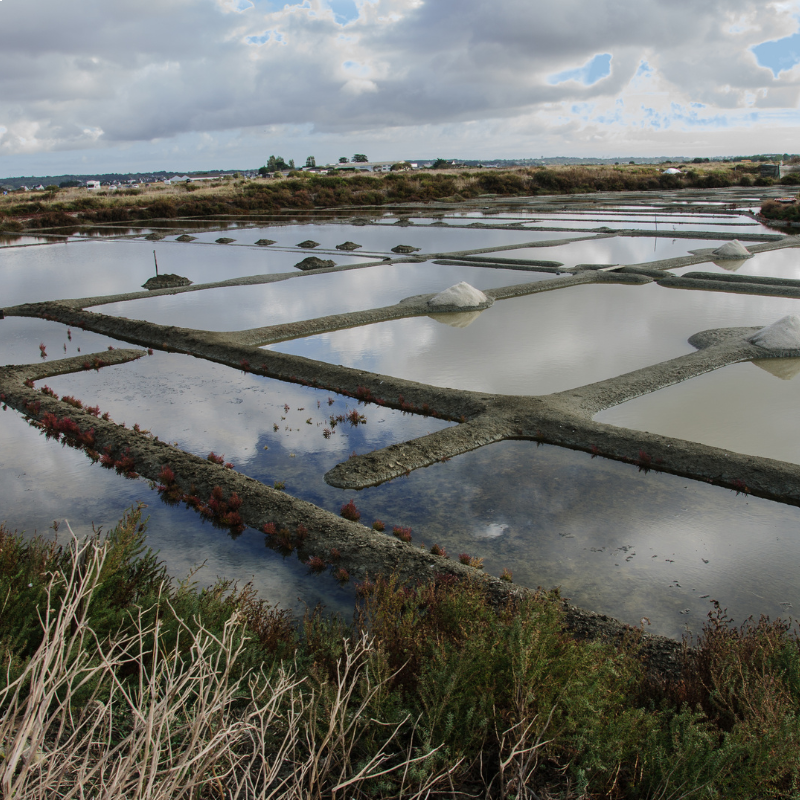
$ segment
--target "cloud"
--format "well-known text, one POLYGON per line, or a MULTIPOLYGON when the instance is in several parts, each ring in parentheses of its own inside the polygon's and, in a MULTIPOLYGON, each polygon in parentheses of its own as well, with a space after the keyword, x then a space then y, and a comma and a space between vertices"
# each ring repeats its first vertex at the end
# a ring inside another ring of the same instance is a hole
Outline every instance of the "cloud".
MULTIPOLYGON (((10 172, 31 172, 34 165, 66 164, 87 157, 97 165, 144 163, 178 169, 262 163, 265 153, 300 147, 324 161, 350 149, 353 136, 376 157, 432 157, 440 153, 480 157, 530 154, 530 150, 598 152, 613 140, 615 153, 639 145, 635 130, 661 131, 659 152, 680 146, 676 128, 713 131, 715 124, 745 131, 763 123, 748 116, 754 107, 782 114, 784 139, 799 121, 792 114, 800 96, 800 71, 791 68, 798 58, 798 34, 783 35, 796 27, 797 4, 768 3, 756 9, 744 0, 709 0, 700 6, 690 0, 614 0, 609 4, 572 0, 546 6, 515 0, 493 5, 473 0, 305 0, 291 3, 274 0, 75 0, 67 5, 60 0, 6 0, 0 7, 0 152, 10 172), (672 114, 673 102, 695 114, 672 114)), ((778 132, 770 128, 759 150, 769 149, 778 132)))

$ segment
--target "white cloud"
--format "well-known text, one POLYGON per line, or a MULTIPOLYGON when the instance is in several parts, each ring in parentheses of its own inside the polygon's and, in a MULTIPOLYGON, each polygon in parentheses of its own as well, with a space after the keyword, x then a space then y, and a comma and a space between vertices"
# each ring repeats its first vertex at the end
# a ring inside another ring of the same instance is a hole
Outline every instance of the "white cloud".
POLYGON ((128 0, 106 3, 95 0, 39 0, 35 5, 17 0, 0 4, 0 149, 6 174, 69 164, 87 156, 93 163, 128 168, 135 161, 153 168, 258 165, 269 152, 301 147, 324 161, 347 149, 354 138, 375 157, 455 155, 482 157, 552 153, 633 153, 646 145, 653 154, 675 152, 687 145, 677 131, 694 132, 694 148, 729 147, 730 138, 714 136, 723 130, 762 131, 760 151, 786 149, 797 124, 800 69, 792 67, 790 52, 776 70, 759 65, 759 44, 785 41, 797 28, 798 3, 768 3, 756 9, 744 0, 711 0, 701 5, 685 0, 615 0, 611 3, 568 0, 546 6, 517 0, 492 5, 476 0, 312 0, 290 3, 264 0, 128 0), (778 129, 764 121, 766 112, 782 122, 778 129))

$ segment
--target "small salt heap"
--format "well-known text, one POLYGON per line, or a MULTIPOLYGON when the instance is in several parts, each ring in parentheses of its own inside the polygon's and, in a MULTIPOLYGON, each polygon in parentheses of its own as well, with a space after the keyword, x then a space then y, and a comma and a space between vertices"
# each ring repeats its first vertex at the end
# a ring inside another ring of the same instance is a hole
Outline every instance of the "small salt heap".
POLYGON ((485 307, 492 304, 493 301, 482 292, 476 289, 468 283, 462 282, 450 287, 431 298, 428 302, 429 306, 441 307, 470 308, 485 307))
POLYGON ((752 257, 752 254, 737 240, 735 239, 726 243, 712 252, 713 255, 720 259, 743 259, 752 257))
POLYGON ((800 350, 800 317, 793 315, 787 315, 771 325, 760 330, 748 338, 749 342, 761 348, 768 350, 800 350))

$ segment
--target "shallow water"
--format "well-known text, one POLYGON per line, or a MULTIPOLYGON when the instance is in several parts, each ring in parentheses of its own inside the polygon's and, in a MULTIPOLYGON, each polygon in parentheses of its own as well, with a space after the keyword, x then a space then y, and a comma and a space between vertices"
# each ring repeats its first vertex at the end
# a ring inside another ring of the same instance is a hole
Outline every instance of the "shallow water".
POLYGON ((755 276, 800 279, 800 248, 794 247, 788 247, 756 254, 751 258, 743 260, 723 260, 716 262, 706 262, 686 268, 682 268, 671 271, 676 275, 682 275, 688 272, 724 272, 755 276))
MULTIPOLYGON (((531 442, 502 442, 360 492, 338 490, 325 484, 323 474, 355 451, 360 453, 435 431, 448 424, 253 375, 182 355, 160 352, 130 364, 46 380, 56 391, 99 405, 119 422, 139 425, 195 454, 221 453, 241 471, 269 484, 284 480, 287 491, 334 512, 353 497, 367 524, 376 519, 413 528, 415 542, 440 543, 451 553, 482 557, 492 575, 509 567, 520 585, 559 586, 578 605, 634 623, 648 616, 652 631, 677 636, 687 627, 696 632, 715 598, 738 620, 761 612, 774 617, 798 608, 799 510, 683 479, 531 442), (331 417, 356 407, 366 425, 338 424, 326 439, 331 417)), ((276 345, 275 349, 441 385, 507 393, 549 393, 610 377, 694 350, 686 340, 699 329, 766 324, 798 309, 796 299, 668 290, 651 283, 645 286, 591 285, 502 301, 480 314, 422 317, 345 330, 276 345)), ((114 523, 129 504, 142 500, 151 506, 150 544, 160 549, 171 573, 181 575, 207 558, 198 579, 205 585, 219 575, 253 582, 268 600, 296 608, 321 601, 349 616, 353 594, 326 576, 314 577, 293 557, 285 560, 265 547, 263 535, 249 530, 236 540, 184 509, 163 505, 144 480, 130 481, 43 437, 11 409, 0 416, 0 478, 4 491, 0 518, 20 529, 45 531, 55 518, 68 517, 77 534, 114 523)), ((234 246, 140 241, 89 241, 2 250, 0 272, 5 279, 0 307, 24 301, 135 290, 152 274, 152 249, 156 249, 161 269, 202 281, 288 270, 307 253, 294 246, 308 237, 330 247, 348 239, 382 251, 402 242, 439 252, 516 244, 560 237, 549 231, 305 225, 201 230, 201 239, 235 238, 234 246), (275 247, 249 247, 259 237, 279 240, 275 247)), ((188 327, 233 330, 391 304, 410 295, 438 291, 464 279, 481 289, 553 278, 546 273, 435 265, 429 262, 386 266, 108 305, 97 310, 188 327)), ((800 377, 785 380, 749 363, 729 367, 604 412, 601 420, 798 462, 795 418, 800 377)), ((581 263, 638 263, 720 245, 719 241, 617 237, 550 247, 497 251, 496 256, 581 263)), ((10 318, 0 321, 0 363, 39 362, 39 342, 45 343, 49 359, 101 350, 126 343, 78 330, 38 319, 10 318)), ((799 277, 792 251, 773 251, 744 262, 739 273, 799 277)), ((650 225, 646 206, 619 207, 625 214, 585 211, 614 225, 650 225)), ((663 214, 664 220, 687 220, 707 230, 738 217, 663 214)), ((560 217, 508 206, 502 215, 557 224, 560 217)), ((336 263, 358 263, 358 255, 336 254, 336 263)), ((794 362, 782 361, 783 377, 790 377, 794 362)), ((500 215, 467 212, 488 221, 500 215)), ((749 232, 761 229, 739 217, 749 232)), ((715 269, 703 263, 688 270, 715 269)))
POLYGON ((271 345, 271 349, 440 386, 508 394, 543 394, 565 390, 641 368, 693 351, 687 340, 692 334, 708 328, 765 325, 797 310, 796 299, 673 290, 650 284, 641 286, 613 285, 584 285, 496 302, 465 328, 451 327, 426 318, 416 317, 343 330, 271 345))
POLYGON ((337 273, 304 276, 264 285, 229 287, 121 302, 97 307, 99 312, 165 324, 222 331, 244 329, 390 305, 412 295, 439 292, 463 280, 480 289, 485 289, 553 278, 551 273, 464 266, 441 265, 425 262, 377 266, 337 273))
POLYGON ((725 241, 636 236, 636 237, 613 236, 599 239, 541 248, 521 248, 497 253, 498 257, 526 259, 544 259, 561 261, 568 268, 582 263, 593 264, 614 264, 627 265, 643 263, 689 255, 689 251, 703 247, 714 248, 721 246, 725 241))
POLYGON ((64 325, 35 318, 8 317, 0 321, 0 364, 24 364, 42 361, 39 344, 45 344, 46 362, 79 355, 105 351, 108 346, 123 347, 132 346, 107 336, 93 333, 76 328, 71 329, 64 325))
POLYGON ((60 522, 59 541, 68 541, 65 519, 79 538, 91 534, 93 526, 108 530, 114 526, 125 510, 142 502, 148 505, 144 515, 149 518, 146 543, 160 554, 170 574, 178 578, 186 577, 193 568, 203 567, 194 577, 200 586, 211 585, 219 576, 243 583, 251 581, 260 594, 271 602, 302 612, 303 608, 323 602, 331 609, 348 615, 352 604, 352 589, 339 587, 330 576, 310 576, 307 569, 293 557, 285 559, 265 546, 264 535, 248 529, 235 541, 224 531, 202 523, 196 512, 163 504, 144 479, 129 480, 93 464, 83 453, 47 440, 10 409, 0 414, 0 484, 3 488, 3 504, 0 519, 10 529, 31 534, 52 535, 48 530, 55 520, 60 522))
MULTIPOLYGON (((196 283, 219 281, 249 275, 292 271, 299 258, 296 253, 270 252, 268 248, 213 248, 180 243, 121 240, 73 241, 61 244, 3 250, 0 254, 0 274, 4 278, 0 296, 0 307, 39 301, 141 291, 142 284, 155 274, 153 251, 155 250, 160 272, 180 274, 196 283)), ((337 264, 363 263, 367 259, 344 254, 334 259, 337 264)))
POLYGON ((731 365, 623 404, 600 413, 595 419, 607 423, 698 442, 742 453, 800 463, 800 417, 797 412, 800 407, 800 359, 764 359, 759 361, 731 365))
POLYGON ((402 244, 420 248, 422 253, 436 253, 484 248, 502 245, 560 238, 570 238, 575 235, 554 233, 551 237, 541 233, 509 232, 473 229, 451 231, 446 228, 430 228, 426 225, 402 227, 389 224, 390 220, 381 220, 381 225, 356 226, 343 224, 276 226, 196 233, 199 242, 213 243, 219 237, 235 238, 237 244, 253 244, 260 238, 275 240, 275 245, 262 247, 264 251, 281 247, 294 247, 306 240, 319 242, 319 247, 299 252, 311 254, 316 250, 335 250, 335 245, 350 241, 360 244, 365 252, 381 253, 397 257, 390 249, 402 244))

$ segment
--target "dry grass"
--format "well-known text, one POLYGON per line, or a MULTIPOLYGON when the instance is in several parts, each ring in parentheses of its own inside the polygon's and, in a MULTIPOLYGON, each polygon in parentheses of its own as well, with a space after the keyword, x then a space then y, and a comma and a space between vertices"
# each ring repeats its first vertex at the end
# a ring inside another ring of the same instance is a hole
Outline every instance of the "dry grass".
POLYGON ((183 625, 180 636, 188 639, 190 657, 184 657, 185 643, 167 644, 161 634, 161 620, 145 625, 142 613, 134 633, 102 642, 90 626, 91 603, 109 551, 95 539, 80 545, 73 540, 69 572, 51 574, 47 606, 42 612, 43 641, 20 675, 0 693, 0 706, 6 711, 0 723, 0 785, 6 798, 71 798, 157 800, 206 797, 272 799, 362 797, 366 786, 389 774, 399 776, 400 797, 423 798, 445 782, 458 764, 421 774, 416 767, 430 758, 434 751, 418 749, 410 717, 385 725, 382 745, 367 759, 358 761, 362 737, 371 734, 376 722, 365 711, 390 678, 375 681, 367 668, 375 643, 366 635, 344 644, 333 681, 317 690, 289 664, 267 674, 260 670, 235 680, 232 673, 244 647, 243 621, 238 614, 228 619, 220 636, 202 625, 183 625), (143 667, 134 683, 119 678, 132 664, 143 667), (92 687, 91 698, 78 709, 72 701, 85 687, 92 687), (403 746, 396 744, 402 731, 403 746))

